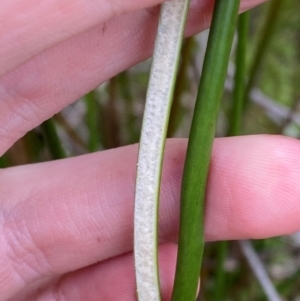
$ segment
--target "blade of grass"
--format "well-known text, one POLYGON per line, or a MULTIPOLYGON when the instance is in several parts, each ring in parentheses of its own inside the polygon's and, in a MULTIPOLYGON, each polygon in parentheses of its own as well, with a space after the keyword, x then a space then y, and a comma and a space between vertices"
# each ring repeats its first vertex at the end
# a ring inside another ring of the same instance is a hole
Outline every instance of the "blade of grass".
POLYGON ((134 247, 135 267, 138 297, 139 301, 156 301, 161 300, 160 292, 157 257, 157 234, 158 212, 159 192, 163 155, 169 117, 180 53, 184 29, 189 6, 189 0, 174 0, 163 3, 162 7, 149 83, 141 136, 138 162, 136 186, 135 192, 134 233, 134 247))
MULTIPOLYGON (((241 131, 241 122, 242 118, 244 97, 246 85, 246 65, 247 43, 250 16, 250 12, 245 12, 239 16, 238 21, 238 39, 236 53, 236 66, 234 82, 233 97, 233 101, 229 121, 229 129, 228 136, 235 136, 240 135, 241 131)), ((225 294, 226 280, 224 267, 224 263, 227 255, 229 246, 229 242, 224 241, 218 243, 217 267, 216 272, 216 282, 214 290, 214 300, 218 301, 224 298, 225 294)))
POLYGON ((217 301, 221 300, 225 297, 226 281, 226 273, 224 269, 225 262, 228 252, 229 246, 229 242, 227 241, 223 241, 218 243, 217 247, 217 259, 216 274, 215 278, 214 295, 214 300, 217 301))
POLYGON ((56 130, 56 127, 54 123, 53 119, 48 119, 40 125, 40 126, 42 130, 49 150, 54 160, 58 159, 62 159, 67 157, 65 151, 62 146, 56 130))
POLYGON ((194 301, 196 296, 204 246, 204 205, 206 186, 212 148, 215 132, 217 118, 223 91, 234 33, 237 19, 240 0, 217 0, 215 6, 210 34, 207 47, 195 110, 190 135, 184 171, 181 198, 180 223, 179 245, 174 289, 172 299, 172 301, 194 301))
MULTIPOLYGON (((277 100, 272 98, 267 95, 261 90, 257 88, 253 88, 250 95, 251 101, 264 110, 266 115, 276 124, 280 125, 288 116, 290 112, 290 108, 284 105, 280 104, 277 100)), ((233 82, 232 78, 228 77, 226 81, 225 87, 228 92, 233 92, 233 82)), ((299 126, 300 124, 300 114, 295 111, 292 117, 292 122, 299 126)))
POLYGON ((243 104, 245 96, 246 80, 246 65, 247 44, 249 27, 250 13, 246 12, 239 16, 238 23, 238 40, 236 52, 236 69, 234 81, 233 102, 229 123, 230 121, 228 136, 238 136, 241 132, 241 124, 243 108, 243 104))
POLYGON ((262 29, 260 38, 254 56, 253 61, 250 72, 247 86, 245 94, 245 103, 244 105, 246 109, 250 101, 249 95, 255 83, 259 69, 263 61, 264 57, 272 39, 275 32, 276 26, 276 22, 279 16, 285 1, 279 0, 272 0, 269 5, 270 5, 266 19, 262 29))

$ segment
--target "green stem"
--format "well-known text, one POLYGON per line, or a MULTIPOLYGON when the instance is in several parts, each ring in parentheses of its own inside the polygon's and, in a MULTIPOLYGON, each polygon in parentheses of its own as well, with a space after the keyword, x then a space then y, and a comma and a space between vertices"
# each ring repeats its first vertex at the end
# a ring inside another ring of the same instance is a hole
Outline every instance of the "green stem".
POLYGON ((235 136, 240 135, 241 131, 241 124, 243 108, 243 104, 245 96, 246 80, 246 63, 247 45, 250 15, 249 11, 241 14, 238 21, 238 40, 236 54, 236 69, 234 82, 233 101, 232 109, 230 114, 229 129, 228 136, 235 136))
POLYGON ((259 69, 262 63, 268 47, 269 46, 275 31, 276 27, 276 22, 280 14, 283 4, 286 2, 282 0, 271 0, 269 10, 262 29, 260 37, 253 60, 252 66, 250 70, 248 82, 245 95, 245 107, 247 107, 249 103, 251 89, 252 89, 255 83, 259 69))
MULTIPOLYGON (((239 16, 238 21, 238 39, 236 53, 236 68, 234 81, 233 100, 229 122, 229 129, 228 136, 237 136, 241 134, 241 125, 243 109, 243 105, 246 85, 246 65, 247 45, 249 26, 250 16, 250 12, 245 12, 239 16)), ((224 269, 224 264, 228 251, 229 246, 229 242, 225 241, 218 243, 218 248, 216 276, 216 282, 214 292, 214 300, 218 301, 225 297, 226 278, 226 273, 224 269)))
POLYGON ((226 273, 224 269, 224 266, 225 262, 228 252, 229 246, 229 242, 227 241, 221 241, 223 242, 218 242, 217 257, 217 263, 215 280, 214 293, 214 300, 217 301, 223 300, 225 296, 226 280, 226 273))
POLYGON ((189 140, 183 178, 181 198, 180 223, 179 245, 174 289, 172 299, 172 301, 195 301, 200 272, 204 245, 204 204, 207 180, 212 148, 215 132, 218 113, 223 93, 224 84, 226 76, 232 43, 237 19, 240 0, 216 0, 215 8, 203 68, 203 73, 201 79, 189 140))
POLYGON ((183 109, 181 103, 181 97, 184 91, 186 82, 188 68, 191 61, 191 55, 194 39, 191 37, 185 40, 183 44, 181 56, 181 63, 179 69, 175 87, 173 102, 170 115, 170 120, 168 128, 167 137, 173 137, 177 130, 180 123, 180 117, 182 114, 183 109))
POLYGON ((54 160, 66 158, 66 154, 65 151, 62 146, 60 140, 58 136, 54 122, 52 119, 49 119, 44 122, 40 126, 44 134, 45 139, 49 150, 54 160))

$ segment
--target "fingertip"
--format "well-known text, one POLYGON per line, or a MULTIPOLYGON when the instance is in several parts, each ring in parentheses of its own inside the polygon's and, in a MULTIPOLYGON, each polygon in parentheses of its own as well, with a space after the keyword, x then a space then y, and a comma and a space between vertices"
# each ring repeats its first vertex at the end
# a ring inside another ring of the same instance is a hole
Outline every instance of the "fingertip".
POLYGON ((300 213, 299 199, 300 189, 299 185, 300 171, 299 155, 300 151, 300 144, 298 140, 282 136, 260 135, 242 137, 217 139, 215 144, 210 173, 208 187, 206 213, 206 236, 208 240, 231 239, 257 239, 293 233, 300 228, 298 217, 300 213))

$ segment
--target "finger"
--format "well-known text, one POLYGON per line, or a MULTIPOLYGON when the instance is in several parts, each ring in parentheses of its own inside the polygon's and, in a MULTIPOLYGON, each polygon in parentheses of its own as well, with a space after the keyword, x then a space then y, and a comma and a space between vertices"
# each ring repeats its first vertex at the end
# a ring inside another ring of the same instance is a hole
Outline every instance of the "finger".
POLYGON ((126 1, 113 0, 87 1, 75 1, 67 0, 62 3, 55 1, 47 1, 42 3, 38 3, 34 0, 26 1, 26 5, 22 0, 2 0, 0 7, 0 19, 2 23, 0 34, 1 39, 0 42, 0 76, 33 57, 42 51, 84 31, 106 21, 114 16, 155 5, 161 2, 160 0, 146 0, 140 1, 136 0, 126 1))
MULTIPOLYGON (((55 162, 19 167, 1 171, 1 201, 4 244, 2 248, 3 260, 2 269, 7 276, 3 288, 13 290, 24 285, 24 279, 18 275, 23 275, 27 282, 34 281, 37 277, 63 274, 67 271, 75 270, 123 253, 132 250, 134 185, 137 154, 137 146, 129 146, 113 150, 55 162)), ((299 181, 300 177, 300 164, 298 158, 300 151, 300 141, 278 136, 248 136, 244 137, 217 139, 214 146, 207 192, 205 230, 206 240, 262 238, 292 233, 300 229, 299 181)), ((160 213, 160 242, 176 240, 178 231, 180 185, 186 146, 185 140, 170 140, 167 144, 162 182, 160 213)))
MULTIPOLYGON (((49 1, 37 4, 35 0, 26 1, 26 4, 20 0, 2 0, 0 6, 0 18, 2 26, 0 32, 0 76, 8 72, 46 49, 54 46, 97 25, 105 22, 115 16, 153 6, 163 2, 163 0, 145 0, 141 1, 135 0, 128 1, 113 0, 109 1, 105 0, 95 1, 75 1, 67 0, 62 3, 54 1, 49 1)), ((260 1, 249 0, 245 3, 254 2, 254 4, 260 1)))
MULTIPOLYGON (((25 301, 29 300, 50 301, 62 300, 69 301, 89 301, 108 300, 131 301, 137 301, 133 257, 132 252, 106 261, 84 269, 65 275, 52 285, 42 290, 40 288, 36 293, 28 295, 24 298, 24 293, 20 294, 11 301, 25 301)), ((165 244, 160 246, 159 251, 159 262, 162 300, 166 301, 171 299, 172 290, 174 279, 177 248, 175 244, 165 244)))
MULTIPOLYGON (((13 143, 27 132, 100 84, 118 73, 143 60, 151 55, 158 18, 158 10, 143 10, 115 18, 105 24, 101 24, 44 52, 22 66, 0 79, 0 138, 1 142, 0 149, 0 155, 4 153, 13 143)), ((192 1, 189 22, 187 28, 187 34, 193 34, 209 26, 213 7, 212 0, 192 1)), ((252 7, 264 0, 243 1, 242 10, 252 7)))

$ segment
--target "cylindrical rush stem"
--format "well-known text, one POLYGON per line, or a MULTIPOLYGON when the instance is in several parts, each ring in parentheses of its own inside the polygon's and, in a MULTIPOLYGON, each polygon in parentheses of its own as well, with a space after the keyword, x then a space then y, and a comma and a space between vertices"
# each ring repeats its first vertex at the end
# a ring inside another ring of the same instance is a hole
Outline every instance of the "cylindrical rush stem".
POLYGON ((189 4, 189 0, 173 0, 163 4, 161 14, 154 54, 153 63, 151 71, 141 136, 138 162, 135 198, 134 239, 134 249, 137 289, 138 297, 139 301, 157 301, 161 299, 160 294, 158 270, 157 257, 157 233, 159 192, 163 155, 169 117, 181 48, 183 35, 189 4))
POLYGON ((180 225, 179 246, 175 282, 172 301, 194 301, 196 296, 201 266, 204 243, 204 204, 207 180, 213 142, 215 134, 216 123, 223 92, 233 38, 234 35, 240 0, 216 0, 211 29, 207 47, 195 110, 190 135, 184 171, 181 194, 180 225))

